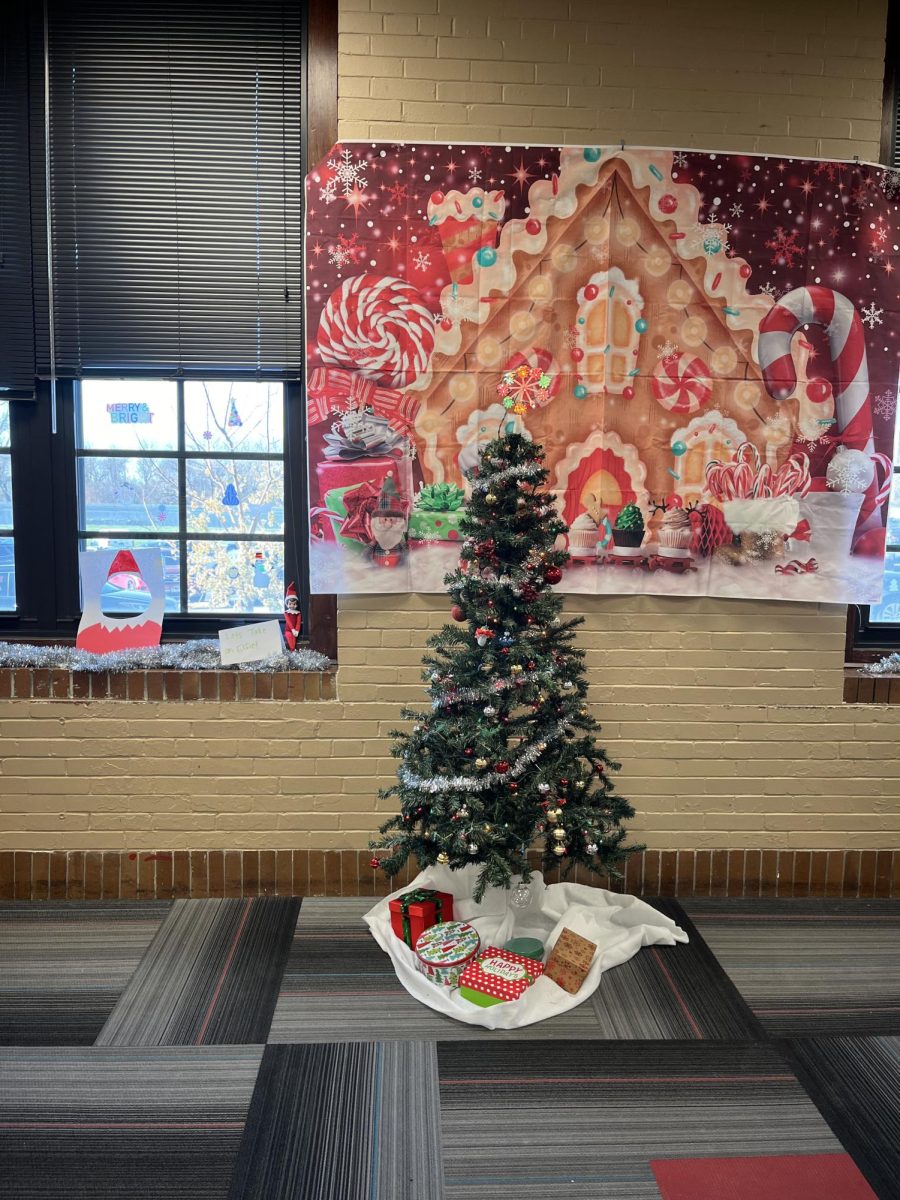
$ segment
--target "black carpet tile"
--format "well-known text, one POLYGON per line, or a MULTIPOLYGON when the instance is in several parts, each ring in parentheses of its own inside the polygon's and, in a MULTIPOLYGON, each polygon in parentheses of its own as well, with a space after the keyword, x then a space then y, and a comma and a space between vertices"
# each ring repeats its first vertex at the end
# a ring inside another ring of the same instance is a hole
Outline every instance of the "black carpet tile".
POLYGON ((281 898, 176 901, 97 1040, 97 1045, 199 1045, 259 1043, 266 1041, 300 905, 299 899, 281 898))
POLYGON ((526 1048, 502 1043, 467 1048, 460 1043, 438 1044, 446 1200, 660 1200, 651 1161, 671 1158, 839 1154, 843 1149, 776 1048, 765 1044, 668 1041, 616 1043, 532 1042, 526 1048))
POLYGON ((262 1047, 149 1048, 28 1048, 0 1049, 0 1197, 19 1200, 225 1200, 262 1052, 262 1047))
POLYGON ((231 1188, 231 1200, 442 1200, 442 1187, 436 1054, 433 1042, 390 1042, 266 1047, 231 1188))
POLYGON ((159 901, 51 901, 0 903, 0 1045, 90 1045, 96 1039, 171 907, 171 902, 159 901))
POLYGON ((900 1195, 900 1037, 833 1037, 796 1040, 788 1044, 799 1076, 813 1099, 881 1200, 897 1200, 900 1195))
POLYGON ((685 907, 704 939, 767 1033, 772 1036, 792 1036, 900 1033, 900 903, 893 901, 818 900, 775 901, 756 900, 685 901, 685 907))

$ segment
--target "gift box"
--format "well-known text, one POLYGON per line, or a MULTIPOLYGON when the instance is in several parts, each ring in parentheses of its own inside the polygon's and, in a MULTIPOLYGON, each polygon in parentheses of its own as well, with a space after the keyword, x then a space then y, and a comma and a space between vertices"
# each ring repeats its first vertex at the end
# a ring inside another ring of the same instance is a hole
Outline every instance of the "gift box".
POLYGON ((574 994, 578 992, 588 973, 596 948, 596 944, 564 927, 554 946, 544 973, 567 992, 574 994))
POLYGON ((460 523, 464 514, 464 491, 456 485, 451 483, 424 484, 415 498, 415 504, 409 520, 409 535, 411 539, 428 541, 443 540, 455 541, 461 537, 460 523))
POLYGON ((425 931, 415 943, 416 968, 431 981, 450 987, 455 986, 463 969, 478 951, 481 939, 473 926, 463 922, 438 923, 425 931))
POLYGON ((453 898, 451 894, 430 889, 418 889, 391 900, 389 904, 392 928, 395 934, 411 948, 415 947, 418 940, 424 932, 436 924, 453 921, 453 898))
POLYGON ((465 968, 459 978, 460 995, 475 1005, 486 1007, 518 999, 522 994, 545 970, 542 962, 496 947, 488 947, 473 958, 465 968))
POLYGON ((410 457, 381 456, 365 456, 349 459, 336 457, 325 459, 315 464, 320 496, 325 497, 328 492, 337 489, 348 489, 367 482, 379 489, 388 473, 393 473, 399 493, 409 496, 412 492, 412 463, 410 457))

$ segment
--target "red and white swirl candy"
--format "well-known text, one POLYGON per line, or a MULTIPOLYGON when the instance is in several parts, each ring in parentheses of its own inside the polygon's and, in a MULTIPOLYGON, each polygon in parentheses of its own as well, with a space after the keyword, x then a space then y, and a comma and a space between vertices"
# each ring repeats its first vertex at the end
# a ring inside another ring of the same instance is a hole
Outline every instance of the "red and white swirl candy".
POLYGON ((333 293, 321 315, 316 344, 323 363, 350 368, 386 387, 399 388, 409 386, 426 370, 434 348, 434 319, 416 288, 395 277, 365 274, 347 280, 333 293))
MULTIPOLYGON (((820 285, 810 285, 789 291, 766 315, 760 324, 759 357, 767 390, 774 399, 783 400, 793 394, 797 384, 796 370, 791 352, 792 337, 806 324, 822 325, 827 331, 833 372, 836 421, 841 443, 848 449, 862 451, 869 459, 874 456, 874 435, 864 330, 854 303, 838 292, 820 285)), ((868 530, 881 529, 880 506, 884 496, 874 478, 865 494, 854 537, 855 545, 868 530)))
POLYGON ((712 382, 709 368, 701 358, 679 353, 662 358, 655 368, 651 383, 653 393, 658 402, 669 411, 680 414, 690 414, 696 412, 712 398, 712 382))

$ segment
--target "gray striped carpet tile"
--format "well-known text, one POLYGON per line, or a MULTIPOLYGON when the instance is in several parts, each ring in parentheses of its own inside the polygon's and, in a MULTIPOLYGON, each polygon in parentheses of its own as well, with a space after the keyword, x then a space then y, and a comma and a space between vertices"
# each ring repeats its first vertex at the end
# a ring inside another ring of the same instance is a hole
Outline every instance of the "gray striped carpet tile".
POLYGON ((291 898, 176 900, 95 1044, 144 1046, 261 1043, 266 1040, 301 901, 291 898))
POLYGON ((398 1041, 386 1043, 349 1043, 266 1047, 228 1200, 442 1200, 440 1121, 436 1049, 433 1043, 398 1041))
POLYGON ((517 1030, 495 1031, 461 1023, 429 1009, 408 995, 397 980, 388 956, 380 949, 361 919, 371 900, 304 900, 269 1035, 270 1043, 346 1040, 385 1040, 408 1037, 442 1040, 505 1040, 682 1038, 686 1039, 758 1037, 760 1032, 754 1017, 676 902, 656 901, 657 908, 688 928, 691 942, 673 947, 647 947, 626 963, 605 973, 595 994, 582 1005, 551 1020, 517 1030))
POLYGON ((94 1042, 170 908, 171 901, 111 901, 41 902, 0 903, 0 1045, 89 1045, 94 1042))
POLYGON ((686 901, 685 907, 708 945, 767 1033, 776 1036, 900 1033, 900 903, 895 901, 821 900, 753 901, 686 901))
POLYGON ((262 1054, 262 1046, 194 1048, 9 1048, 0 1050, 0 1196, 24 1200, 46 1200, 63 1196, 70 1200, 125 1200, 223 1200, 227 1193, 262 1054))
POLYGON ((797 1040, 788 1043, 799 1076, 809 1093, 868 1181, 880 1200, 896 1200, 900 1193, 900 1036, 855 1037, 840 1036, 797 1040))
MULTIPOLYGON (((651 1161, 679 1158, 841 1153, 843 1148, 782 1057, 768 1044, 681 1041, 617 1043, 533 1042, 525 1052, 502 1042, 468 1049, 457 1043, 438 1044, 446 1200, 660 1200, 651 1161)), ((836 1195, 816 1200, 842 1200, 836 1195)))

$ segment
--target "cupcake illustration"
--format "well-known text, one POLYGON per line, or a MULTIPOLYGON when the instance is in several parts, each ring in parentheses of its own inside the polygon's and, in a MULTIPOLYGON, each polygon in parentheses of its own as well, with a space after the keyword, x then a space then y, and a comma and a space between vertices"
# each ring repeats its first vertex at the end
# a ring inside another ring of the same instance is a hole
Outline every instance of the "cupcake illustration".
POLYGON ((693 532, 689 514, 682 508, 672 508, 665 512, 661 521, 658 536, 660 554, 666 557, 682 557, 689 556, 693 532))
POLYGON ((583 512, 572 523, 569 530, 569 552, 572 559, 581 560, 590 560, 596 557, 598 550, 598 543, 600 532, 597 522, 589 512, 583 512))
POLYGON ((645 531, 643 515, 637 504, 629 503, 622 508, 617 517, 613 529, 614 553, 627 557, 639 555, 645 531))

